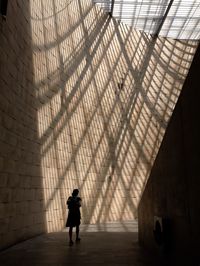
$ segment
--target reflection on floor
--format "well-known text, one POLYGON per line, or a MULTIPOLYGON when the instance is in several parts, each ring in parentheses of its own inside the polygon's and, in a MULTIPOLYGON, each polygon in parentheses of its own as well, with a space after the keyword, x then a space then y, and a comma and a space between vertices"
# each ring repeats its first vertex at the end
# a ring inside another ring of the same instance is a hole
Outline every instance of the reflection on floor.
POLYGON ((68 235, 66 229, 62 232, 46 234, 24 242, 19 244, 0 253, 0 258, 1 266, 26 265, 32 266, 51 265, 60 266, 75 265, 87 266, 85 265, 123 266, 128 265, 137 266, 158 265, 153 258, 149 256, 138 246, 137 239, 137 222, 124 222, 122 223, 110 223, 98 225, 89 225, 91 226, 83 225, 81 227, 81 242, 69 247, 68 242, 68 235))

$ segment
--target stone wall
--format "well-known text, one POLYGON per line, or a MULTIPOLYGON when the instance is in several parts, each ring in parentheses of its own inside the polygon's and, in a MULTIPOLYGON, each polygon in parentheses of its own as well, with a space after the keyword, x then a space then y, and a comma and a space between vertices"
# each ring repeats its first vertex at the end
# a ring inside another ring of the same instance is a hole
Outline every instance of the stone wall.
POLYGON ((199 168, 200 152, 200 146, 199 137, 200 133, 199 114, 199 96, 200 98, 199 83, 200 55, 200 49, 199 47, 196 54, 179 99, 171 119, 150 176, 143 194, 139 207, 139 236, 141 244, 158 253, 162 254, 166 265, 199 265, 200 227, 200 203, 199 199, 200 191, 200 172, 199 168), (157 245, 153 236, 154 224, 154 216, 162 217, 164 220, 168 220, 168 227, 163 227, 163 236, 165 233, 165 229, 167 229, 167 237, 161 245, 157 245))
POLYGON ((44 197, 41 167, 40 144, 38 133, 38 104, 34 81, 33 57, 32 50, 32 36, 30 20, 30 5, 29 1, 9 1, 7 18, 5 22, 0 16, 0 248, 4 248, 12 244, 45 231, 46 225, 44 214, 44 197))
POLYGON ((89 1, 38 0, 23 1, 9 0, 7 20, 0 22, 0 102, 1 125, 0 144, 1 198, 1 242, 3 247, 41 232, 59 230, 64 227, 66 216, 66 199, 71 193, 73 188, 79 188, 83 200, 82 213, 82 223, 97 223, 116 220, 121 221, 136 218, 138 204, 170 117, 180 92, 196 48, 196 43, 191 41, 186 42, 153 37, 118 23, 89 1))

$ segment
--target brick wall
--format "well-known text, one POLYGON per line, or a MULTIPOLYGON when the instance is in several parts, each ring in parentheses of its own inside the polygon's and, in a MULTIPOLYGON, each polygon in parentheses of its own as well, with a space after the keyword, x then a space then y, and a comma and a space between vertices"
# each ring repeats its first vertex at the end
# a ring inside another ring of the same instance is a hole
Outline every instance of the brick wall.
POLYGON ((74 188, 79 188, 83 200, 82 213, 82 223, 94 223, 118 220, 122 221, 137 218, 137 208, 139 200, 164 134, 168 122, 180 92, 196 48, 196 43, 160 38, 155 39, 148 35, 134 30, 113 20, 88 0, 81 1, 41 0, 20 1, 14 0, 9 2, 7 20, 0 22, 0 87, 1 132, 0 136, 1 202, 1 243, 5 246, 40 232, 60 230, 64 227, 66 216, 66 199, 74 188))

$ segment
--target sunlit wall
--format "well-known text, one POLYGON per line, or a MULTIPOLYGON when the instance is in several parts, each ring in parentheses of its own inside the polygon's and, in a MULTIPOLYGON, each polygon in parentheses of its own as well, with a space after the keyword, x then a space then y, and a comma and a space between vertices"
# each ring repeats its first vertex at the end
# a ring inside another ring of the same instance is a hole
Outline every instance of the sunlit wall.
POLYGON ((161 38, 153 39, 145 33, 139 32, 115 21, 88 0, 63 1, 59 0, 31 0, 31 17, 34 76, 38 105, 37 113, 41 160, 47 227, 49 231, 56 230, 64 226, 66 213, 66 199, 71 193, 73 188, 79 188, 83 200, 82 217, 84 223, 96 223, 114 220, 127 220, 137 217, 137 208, 139 200, 164 134, 168 122, 176 102, 196 48, 196 43, 191 41, 185 42, 161 38))

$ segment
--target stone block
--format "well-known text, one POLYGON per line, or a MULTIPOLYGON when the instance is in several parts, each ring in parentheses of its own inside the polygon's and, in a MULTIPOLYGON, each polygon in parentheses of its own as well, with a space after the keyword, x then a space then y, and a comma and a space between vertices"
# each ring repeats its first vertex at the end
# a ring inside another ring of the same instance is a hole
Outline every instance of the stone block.
POLYGON ((35 189, 27 188, 25 188, 24 191, 24 200, 29 201, 33 201, 35 198, 35 189))
POLYGON ((6 203, 10 202, 12 198, 11 189, 9 188, 0 188, 0 202, 5 203, 6 203))
POLYGON ((4 173, 0 173, 0 188, 6 188, 8 184, 8 175, 4 173))
POLYGON ((13 188, 18 188, 20 185, 20 176, 16 174, 7 174, 7 181, 8 179, 7 183, 8 187, 13 188))

